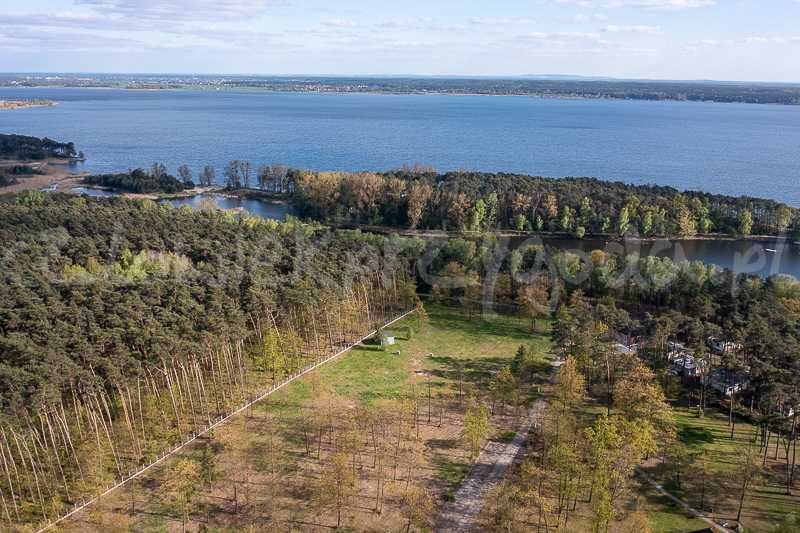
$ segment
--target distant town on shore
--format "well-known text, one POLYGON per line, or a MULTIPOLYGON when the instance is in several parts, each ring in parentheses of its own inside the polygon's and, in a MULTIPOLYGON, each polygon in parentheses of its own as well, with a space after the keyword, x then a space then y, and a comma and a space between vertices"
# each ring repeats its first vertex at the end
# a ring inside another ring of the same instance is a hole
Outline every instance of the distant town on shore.
POLYGON ((0 87, 95 87, 151 90, 190 89, 200 90, 251 89, 284 92, 330 92, 353 93, 484 95, 601 99, 693 101, 736 103, 799 105, 800 101, 800 84, 719 81, 688 81, 636 80, 567 76, 527 76, 503 78, 480 77, 358 76, 289 76, 118 74, 41 74, 0 74, 0 87))

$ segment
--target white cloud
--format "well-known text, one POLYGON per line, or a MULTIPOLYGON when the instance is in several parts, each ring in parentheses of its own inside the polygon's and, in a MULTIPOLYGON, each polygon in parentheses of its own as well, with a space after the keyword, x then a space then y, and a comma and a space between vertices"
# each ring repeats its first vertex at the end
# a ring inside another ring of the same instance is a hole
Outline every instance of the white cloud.
POLYGON ((613 33, 628 33, 651 34, 657 34, 661 33, 661 28, 657 26, 631 25, 609 25, 604 28, 604 32, 613 33))
POLYGON ((14 29, 5 28, 0 33, 3 41, 13 45, 35 46, 38 50, 79 52, 96 50, 98 47, 107 50, 120 52, 141 49, 146 43, 140 40, 123 37, 112 37, 99 34, 76 34, 75 32, 62 30, 52 31, 30 28, 19 27, 14 29))
POLYGON ((20 14, 0 14, 0 22, 3 26, 20 25, 68 26, 74 26, 85 27, 101 25, 109 21, 107 17, 94 14, 80 14, 64 12, 53 14, 38 13, 20 14))
POLYGON ((715 4, 717 0, 553 0, 558 4, 569 4, 587 8, 612 8, 631 7, 658 10, 677 10, 690 9, 710 6, 715 4))
POLYGON ((273 7, 285 4, 285 0, 75 0, 76 4, 90 7, 100 13, 110 14, 141 19, 154 19, 163 21, 186 20, 209 21, 217 21, 223 19, 242 19, 261 15, 273 7))
POLYGON ((597 33, 583 32, 552 32, 548 33, 538 32, 532 32, 524 35, 529 38, 536 39, 559 40, 572 40, 595 39, 599 37, 597 33))
POLYGON ((334 18, 329 18, 331 19, 326 19, 321 22, 322 25, 331 27, 340 28, 353 28, 359 25, 354 21, 346 19, 334 18))
POLYGON ((609 19, 605 14, 599 13, 592 13, 588 14, 584 13, 580 13, 570 17, 569 20, 576 23, 602 22, 603 22, 609 19))
POLYGON ((777 35, 750 35, 748 36, 724 39, 704 39, 692 40, 687 43, 690 47, 695 47, 705 46, 709 47, 714 46, 732 46, 770 44, 783 44, 795 42, 800 42, 800 37, 789 37, 777 35))
POLYGON ((733 39, 700 39, 698 40, 692 40, 687 43, 690 48, 709 47, 732 47, 737 45, 737 41, 733 39))
POLYGON ((0 33, 4 38, 0 42, 12 44, 25 43, 28 49, 77 52, 93 51, 118 52, 140 51, 144 49, 231 49, 265 45, 278 46, 280 33, 268 33, 239 25, 191 20, 176 20, 156 26, 152 21, 118 14, 91 12, 65 12, 50 14, 37 13, 17 14, 0 14, 0 33))
POLYGON ((497 17, 475 16, 468 19, 469 23, 474 25, 489 26, 504 26, 525 25, 534 23, 534 19, 527 17, 497 17))
POLYGON ((519 39, 527 41, 549 42, 554 43, 561 43, 585 41, 598 41, 600 36, 596 33, 586 32, 529 32, 519 36, 519 39))
POLYGON ((432 19, 425 17, 406 17, 402 18, 395 18, 384 20, 378 23, 378 27, 385 29, 410 30, 419 30, 429 26, 433 23, 432 19))
POLYGON ((800 42, 800 36, 774 36, 752 35, 744 38, 744 42, 748 44, 760 44, 773 43, 778 44, 795 43, 800 42))

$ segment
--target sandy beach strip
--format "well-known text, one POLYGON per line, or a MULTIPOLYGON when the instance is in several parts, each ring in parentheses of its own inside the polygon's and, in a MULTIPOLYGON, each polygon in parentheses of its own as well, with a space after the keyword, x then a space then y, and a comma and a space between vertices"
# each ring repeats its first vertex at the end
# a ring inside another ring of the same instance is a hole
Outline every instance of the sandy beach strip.
POLYGON ((79 185, 81 180, 87 173, 76 174, 70 170, 67 163, 60 161, 27 162, 8 160, 0 161, 0 168, 18 165, 25 165, 37 167, 44 172, 39 174, 17 176, 18 183, 4 187, 0 187, 0 194, 11 194, 28 190, 37 190, 49 187, 55 184, 58 190, 67 189, 79 185))

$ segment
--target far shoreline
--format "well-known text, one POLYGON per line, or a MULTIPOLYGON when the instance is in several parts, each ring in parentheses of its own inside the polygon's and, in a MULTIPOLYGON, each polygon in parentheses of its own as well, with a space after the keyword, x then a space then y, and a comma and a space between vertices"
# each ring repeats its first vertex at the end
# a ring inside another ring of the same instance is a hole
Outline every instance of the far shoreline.
POLYGON ((710 99, 646 98, 639 98, 538 93, 490 93, 468 92, 426 91, 359 90, 343 90, 339 89, 323 90, 285 90, 272 88, 243 86, 239 87, 184 86, 180 87, 146 87, 95 85, 76 86, 72 85, 26 86, 25 87, 0 86, 0 91, 7 89, 41 90, 54 89, 79 90, 83 89, 100 90, 114 90, 136 92, 162 92, 166 93, 193 92, 207 93, 226 92, 309 95, 355 95, 432 97, 494 97, 527 98, 534 100, 597 101, 668 103, 699 104, 716 104, 785 107, 789 108, 800 107, 800 103, 722 101, 710 99))

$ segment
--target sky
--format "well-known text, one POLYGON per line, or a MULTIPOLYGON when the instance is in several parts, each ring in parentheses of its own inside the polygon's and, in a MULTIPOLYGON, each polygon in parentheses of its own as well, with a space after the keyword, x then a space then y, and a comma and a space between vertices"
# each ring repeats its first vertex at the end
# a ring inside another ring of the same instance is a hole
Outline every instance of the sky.
POLYGON ((385 75, 393 74, 506 76, 551 74, 659 79, 697 79, 800 82, 800 0, 405 0, 399 3, 357 0, 67 0, 0 0, 0 72, 58 72, 385 75))

